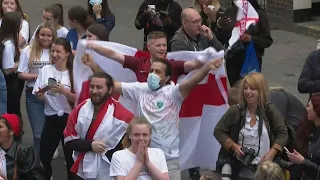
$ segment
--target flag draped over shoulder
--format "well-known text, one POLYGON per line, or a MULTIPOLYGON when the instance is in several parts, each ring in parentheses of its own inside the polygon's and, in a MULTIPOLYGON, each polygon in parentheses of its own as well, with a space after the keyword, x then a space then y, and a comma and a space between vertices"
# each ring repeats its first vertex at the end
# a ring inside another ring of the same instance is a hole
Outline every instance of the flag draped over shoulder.
MULTIPOLYGON (((182 170, 198 166, 204 168, 215 169, 215 163, 220 149, 220 145, 213 136, 213 131, 216 124, 228 108, 227 102, 227 90, 226 73, 223 65, 222 67, 212 72, 200 83, 195 87, 184 101, 180 113, 179 134, 180 132, 180 162, 182 170)), ((87 81, 89 76, 92 75, 92 71, 81 62, 81 57, 86 51, 92 56, 94 60, 103 70, 111 75, 116 81, 125 82, 137 82, 136 74, 129 69, 124 69, 122 65, 112 60, 102 56, 91 50, 85 50, 86 41, 83 40, 78 42, 77 53, 74 62, 74 77, 75 91, 78 98, 84 81, 87 81)), ((209 48, 203 51, 197 52, 185 51, 167 53, 167 59, 187 61, 198 59, 205 62, 214 58, 221 58, 225 55, 223 51, 217 53, 213 48, 209 48)), ((146 57, 150 56, 148 53, 140 51, 134 48, 113 42, 109 42, 96 41, 93 42, 123 54, 138 57, 146 57)), ((133 102, 123 99, 120 95, 119 102, 133 113, 137 115, 137 108, 133 102)), ((196 70, 184 75, 180 76, 177 83, 180 83, 194 74, 196 70)))
POLYGON ((259 20, 259 16, 257 12, 253 7, 248 0, 235 0, 234 3, 238 8, 236 19, 236 23, 235 26, 232 31, 232 35, 230 39, 229 40, 229 47, 231 47, 249 27, 253 24, 257 23, 259 20))

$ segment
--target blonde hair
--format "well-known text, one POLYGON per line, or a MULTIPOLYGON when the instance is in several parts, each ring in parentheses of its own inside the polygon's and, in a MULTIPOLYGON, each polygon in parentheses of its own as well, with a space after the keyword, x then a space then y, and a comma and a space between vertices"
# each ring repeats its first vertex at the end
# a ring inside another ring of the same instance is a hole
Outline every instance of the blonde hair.
POLYGON ((268 92, 269 90, 268 85, 264 77, 261 73, 252 73, 248 75, 247 75, 242 81, 240 85, 240 103, 245 104, 246 104, 246 101, 244 95, 244 87, 245 83, 247 83, 251 89, 258 90, 258 106, 260 109, 264 109, 267 103, 268 98, 268 92))
POLYGON ((256 171, 254 176, 254 180, 284 180, 284 173, 280 166, 277 164, 273 162, 269 161, 264 161, 263 163, 259 165, 256 171))
POLYGON ((52 43, 54 42, 57 36, 56 31, 56 29, 52 25, 48 23, 44 23, 39 26, 35 34, 35 38, 32 43, 30 47, 30 54, 29 61, 28 63, 31 68, 33 64, 33 62, 38 61, 39 61, 42 55, 43 51, 43 49, 40 44, 39 38, 40 30, 44 28, 47 28, 51 30, 52 32, 52 43))
MULTIPOLYGON (((125 136, 123 140, 122 139, 122 144, 124 148, 129 148, 131 145, 131 139, 128 137, 131 135, 133 126, 138 125, 146 125, 148 127, 150 131, 150 136, 152 133, 152 127, 151 125, 146 119, 137 117, 133 119, 129 124, 127 128, 125 136)), ((149 147, 149 144, 148 145, 149 147)))
POLYGON ((166 40, 167 36, 165 35, 166 34, 160 31, 154 31, 150 32, 147 36, 147 42, 148 42, 153 39, 158 39, 165 38, 166 40))

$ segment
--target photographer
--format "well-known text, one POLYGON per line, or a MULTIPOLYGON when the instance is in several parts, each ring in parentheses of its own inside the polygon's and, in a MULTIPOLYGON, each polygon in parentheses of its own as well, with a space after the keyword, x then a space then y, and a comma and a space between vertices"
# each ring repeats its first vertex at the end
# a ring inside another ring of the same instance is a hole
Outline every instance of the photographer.
MULTIPOLYGON (((160 31, 165 33, 167 37, 167 42, 169 42, 174 35, 177 30, 181 27, 181 22, 180 17, 182 10, 181 6, 176 2, 172 0, 144 0, 140 7, 135 20, 135 25, 138 30, 144 29, 144 42, 143 46, 144 50, 147 50, 146 46, 148 34, 153 31, 160 31)), ((168 47, 168 51, 170 51, 170 47, 168 47)))
POLYGON ((214 130, 214 135, 219 142, 224 147, 220 149, 217 165, 217 169, 219 172, 224 164, 230 164, 232 169, 232 179, 241 179, 243 178, 252 179, 257 166, 261 162, 268 160, 272 161, 276 155, 282 151, 285 144, 286 144, 288 135, 284 120, 276 109, 276 108, 273 104, 267 103, 268 86, 262 74, 260 73, 252 73, 244 78, 240 86, 240 104, 231 106, 219 121, 214 130))

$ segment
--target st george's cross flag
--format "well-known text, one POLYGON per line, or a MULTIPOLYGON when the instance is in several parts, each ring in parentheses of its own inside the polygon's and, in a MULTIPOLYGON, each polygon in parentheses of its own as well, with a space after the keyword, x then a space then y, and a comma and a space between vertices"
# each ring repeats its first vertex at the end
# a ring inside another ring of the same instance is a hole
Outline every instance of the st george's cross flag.
MULTIPOLYGON (((219 150, 221 146, 213 136, 213 131, 216 124, 228 108, 227 102, 227 90, 226 73, 223 65, 222 67, 212 72, 190 92, 189 96, 183 102, 180 113, 179 131, 180 143, 180 162, 182 170, 194 167, 200 167, 214 170, 219 150)), ((82 83, 87 81, 92 72, 90 68, 85 66, 82 62, 81 57, 85 52, 89 53, 97 64, 106 72, 110 74, 116 81, 123 82, 137 82, 136 74, 129 69, 124 69, 122 65, 112 60, 102 56, 91 50, 85 49, 86 41, 83 40, 78 43, 77 52, 74 62, 74 77, 75 91, 78 98, 82 87, 82 83)), ((185 51, 168 53, 167 59, 188 61, 197 59, 203 61, 210 60, 214 58, 221 58, 225 55, 223 51, 217 53, 212 47, 205 50, 198 52, 185 51)), ((120 53, 127 55, 139 57, 144 56, 148 58, 149 54, 128 46, 112 42, 94 41, 92 42, 120 53)), ((124 99, 120 96, 119 101, 124 106, 136 115, 139 113, 134 103, 128 100, 124 99)), ((196 70, 179 77, 177 83, 179 83, 190 77, 196 70)))
POLYGON ((253 24, 257 23, 259 20, 259 16, 257 12, 253 7, 248 0, 235 0, 234 3, 237 7, 238 9, 236 17, 236 23, 232 31, 232 35, 230 39, 229 40, 229 48, 237 41, 238 41, 241 35, 253 24))

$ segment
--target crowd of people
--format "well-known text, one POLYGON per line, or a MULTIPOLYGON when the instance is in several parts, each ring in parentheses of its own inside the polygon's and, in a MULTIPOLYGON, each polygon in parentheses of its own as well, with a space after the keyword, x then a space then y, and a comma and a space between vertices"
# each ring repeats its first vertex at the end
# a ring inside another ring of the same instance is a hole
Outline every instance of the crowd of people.
POLYGON ((28 16, 23 11, 18 0, 0 0, 0 179, 54 180, 51 162, 57 155, 57 149, 61 141, 65 159, 68 180, 95 179, 114 179, 118 180, 139 179, 181 180, 179 136, 179 114, 183 101, 194 88, 212 71, 224 67, 225 60, 227 76, 230 86, 228 90, 228 101, 229 107, 212 131, 214 136, 221 145, 215 171, 200 174, 200 167, 194 167, 188 170, 191 180, 228 179, 280 180, 289 179, 320 179, 320 94, 318 62, 320 50, 313 51, 306 60, 298 84, 298 92, 310 94, 309 101, 303 103, 282 87, 269 87, 266 80, 261 72, 249 73, 243 78, 240 74, 246 55, 246 48, 251 41, 254 45, 259 68, 262 68, 264 52, 273 42, 266 13, 256 0, 248 0, 259 16, 259 21, 249 27, 231 47, 229 40, 236 25, 238 9, 234 3, 227 10, 221 7, 218 0, 191 0, 189 8, 182 9, 179 3, 173 0, 145 0, 140 6, 134 24, 138 30, 144 29, 144 38, 140 41, 148 56, 128 56, 93 42, 92 40, 109 41, 109 36, 115 26, 115 17, 109 7, 107 0, 87 0, 87 7, 73 6, 67 12, 70 29, 65 28, 63 6, 59 4, 52 4, 43 9, 42 20, 31 37, 28 16), (114 61, 133 71, 137 78, 137 83, 118 82, 100 67, 89 52, 81 56, 82 63, 91 69, 93 74, 88 81, 83 82, 80 96, 76 98, 73 67, 74 57, 77 53, 77 43, 86 38, 86 48, 114 61), (166 59, 167 52, 182 51, 202 51, 210 47, 227 52, 224 59, 212 59, 205 63, 199 60, 186 61, 170 60, 166 59), (26 97, 26 108, 33 135, 33 146, 22 144, 23 126, 20 106, 23 90, 26 97), (139 115, 132 113, 116 100, 119 96, 132 101, 138 106, 139 115), (177 83, 179 76, 195 71, 192 76, 181 83, 177 83), (170 125, 170 131, 163 129, 164 123, 170 125))

